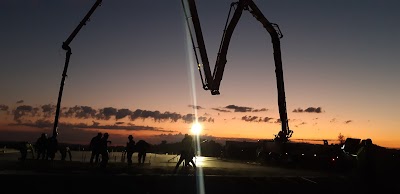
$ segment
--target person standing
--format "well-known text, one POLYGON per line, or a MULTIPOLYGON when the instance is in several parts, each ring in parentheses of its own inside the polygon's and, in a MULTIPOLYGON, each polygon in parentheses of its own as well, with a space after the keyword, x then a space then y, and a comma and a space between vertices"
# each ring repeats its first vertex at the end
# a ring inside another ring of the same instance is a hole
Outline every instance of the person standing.
POLYGON ((187 136, 187 140, 185 142, 185 146, 186 146, 188 151, 187 152, 187 157, 185 159, 185 166, 190 166, 191 163, 192 167, 196 168, 195 161, 194 163, 193 159, 195 156, 194 144, 192 136, 188 135, 187 136))
POLYGON ((193 139, 187 134, 185 134, 185 135, 181 142, 181 146, 180 157, 174 169, 173 173, 176 173, 180 165, 184 160, 185 162, 185 166, 187 166, 188 162, 190 162, 195 165, 192 167, 196 167, 196 166, 193 161, 193 158, 192 149, 194 154, 193 139))
POLYGON ((60 146, 59 149, 61 156, 61 161, 65 161, 66 159, 67 153, 69 157, 69 161, 72 161, 72 156, 71 151, 69 147, 70 146, 60 146))
POLYGON ((111 145, 111 141, 109 139, 108 141, 109 135, 108 133, 104 133, 104 134, 100 141, 99 146, 100 144, 99 151, 99 152, 102 156, 102 160, 100 164, 101 169, 102 168, 106 168, 106 167, 108 163, 109 157, 108 150, 108 146, 109 142, 111 145))
POLYGON ((37 159, 42 159, 43 161, 46 157, 47 145, 47 135, 46 133, 42 133, 40 137, 38 138, 36 142, 35 147, 37 154, 37 159))
POLYGON ((54 160, 56 152, 57 152, 59 148, 58 147, 58 141, 55 135, 54 135, 49 138, 48 137, 47 144, 47 159, 54 160))
POLYGON ((126 149, 127 159, 128 165, 131 166, 132 164, 132 156, 135 150, 135 141, 133 140, 133 136, 131 135, 128 136, 128 141, 126 145, 126 149))
POLYGON ((21 142, 20 142, 18 147, 21 155, 22 156, 18 159, 21 161, 25 161, 27 157, 28 149, 28 145, 29 143, 25 141, 21 142))
POLYGON ((102 133, 100 131, 96 136, 91 139, 89 146, 91 150, 90 164, 93 164, 93 160, 95 164, 97 164, 99 160, 100 150, 100 142, 102 137, 102 133))

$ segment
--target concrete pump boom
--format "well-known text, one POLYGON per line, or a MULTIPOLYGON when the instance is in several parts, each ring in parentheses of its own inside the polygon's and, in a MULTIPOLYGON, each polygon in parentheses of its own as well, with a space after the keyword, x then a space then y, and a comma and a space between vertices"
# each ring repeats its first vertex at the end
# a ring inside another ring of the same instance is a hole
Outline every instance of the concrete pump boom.
MULTIPOLYGON (((265 17, 252 0, 240 0, 237 2, 231 4, 231 8, 237 6, 232 17, 228 25, 229 16, 226 24, 222 39, 213 74, 212 77, 207 55, 196 6, 194 0, 188 0, 187 5, 189 7, 190 15, 189 17, 186 13, 185 5, 182 0, 187 20, 191 18, 192 22, 192 26, 188 20, 188 24, 192 39, 194 45, 196 41, 199 46, 194 46, 195 55, 198 61, 197 52, 199 52, 204 69, 206 83, 203 82, 203 88, 206 90, 210 90, 212 95, 216 95, 220 94, 219 89, 223 74, 226 62, 227 62, 226 58, 229 45, 233 32, 242 14, 243 10, 248 10, 263 26, 268 32, 270 34, 273 46, 274 56, 278 95, 278 102, 281 125, 281 130, 276 136, 275 140, 285 142, 290 138, 293 132, 289 129, 288 122, 284 84, 281 55, 280 40, 283 37, 277 24, 270 23, 265 17), (192 31, 191 33, 192 27, 197 41, 193 40, 192 31)), ((197 60, 199 69, 201 65, 197 60)), ((201 70, 199 70, 201 76, 201 70)))
POLYGON ((58 126, 58 122, 60 110, 62 96, 65 79, 67 75, 67 71, 71 53, 72 55, 71 49, 69 45, 81 29, 86 23, 89 19, 90 17, 97 8, 97 7, 101 5, 102 0, 97 0, 79 24, 70 35, 64 43, 63 41, 62 48, 67 51, 66 54, 66 58, 62 76, 62 78, 60 86, 58 98, 56 111, 54 124, 53 129, 53 137, 56 138, 58 134, 57 130, 58 126))

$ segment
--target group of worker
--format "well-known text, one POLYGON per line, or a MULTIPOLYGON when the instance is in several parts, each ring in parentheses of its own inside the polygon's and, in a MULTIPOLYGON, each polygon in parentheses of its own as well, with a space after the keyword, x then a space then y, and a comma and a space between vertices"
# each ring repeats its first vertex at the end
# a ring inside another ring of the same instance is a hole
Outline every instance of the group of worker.
MULTIPOLYGON (((107 165, 109 159, 108 148, 108 144, 112 143, 110 142, 112 141, 108 140, 110 134, 106 133, 102 134, 100 131, 96 136, 91 139, 90 144, 91 155, 90 160, 90 164, 95 164, 99 163, 100 156, 101 154, 101 158, 100 167, 105 168, 107 165)), ((144 164, 146 158, 146 154, 149 148, 150 148, 150 144, 148 143, 144 140, 140 140, 136 143, 134 140, 132 135, 128 135, 128 141, 126 144, 125 149, 123 152, 122 158, 126 156, 128 165, 131 166, 133 162, 132 157, 134 152, 138 152, 138 164, 144 164)))
POLYGON ((32 153, 32 159, 41 160, 54 160, 57 152, 61 153, 61 159, 63 162, 66 158, 68 154, 69 160, 72 161, 72 155, 69 146, 61 145, 60 146, 57 139, 55 135, 50 137, 45 133, 41 133, 40 137, 36 140, 35 144, 32 144, 26 141, 23 141, 19 143, 18 149, 20 150, 21 156, 18 160, 25 161, 27 158, 28 151, 32 153), (36 152, 36 156, 35 158, 35 154, 36 152))
MULTIPOLYGON (((92 152, 91 153, 90 164, 97 163, 99 162, 99 155, 102 156, 100 164, 101 167, 105 168, 108 162, 109 157, 108 156, 108 152, 107 145, 112 142, 108 140, 108 133, 103 134, 99 132, 97 136, 93 137, 90 143, 90 148, 92 152)), ((128 141, 126 144, 124 152, 123 150, 122 160, 124 160, 126 155, 127 163, 130 167, 133 163, 132 159, 133 153, 138 152, 138 164, 141 165, 145 163, 146 157, 147 152, 151 145, 144 140, 140 140, 136 143, 134 140, 132 135, 128 135, 128 141)), ((174 169, 174 173, 176 173, 180 165, 184 162, 185 168, 190 166, 196 168, 196 165, 193 159, 195 156, 195 152, 193 139, 190 135, 186 134, 181 142, 180 157, 174 169)))
MULTIPOLYGON (((42 133, 40 137, 37 140, 34 146, 37 154, 36 159, 45 159, 54 160, 56 151, 60 151, 61 155, 61 160, 65 160, 67 152, 69 155, 70 162, 72 160, 72 156, 69 147, 64 147, 66 146, 59 147, 57 139, 52 137, 48 138, 46 133, 42 133)), ((89 161, 91 165, 95 164, 96 166, 98 163, 101 168, 106 168, 109 160, 109 156, 108 145, 112 143, 109 139, 109 133, 104 133, 98 132, 97 135, 92 138, 89 144, 89 148, 91 152, 90 161, 89 161)), ((138 154, 138 164, 141 165, 145 163, 146 157, 147 152, 151 145, 144 140, 140 140, 137 142, 135 142, 132 135, 128 135, 128 141, 126 144, 125 149, 122 156, 123 160, 127 159, 127 163, 130 167, 133 164, 132 157, 135 152, 139 153, 138 154)), ((175 174, 178 170, 180 165, 183 163, 185 167, 191 167, 196 168, 196 165, 193 159, 195 156, 194 142, 192 136, 185 134, 181 142, 180 151, 180 157, 174 169, 175 174)), ((26 152, 21 152, 23 159, 26 157, 26 152)))
POLYGON ((193 159, 195 156, 194 142, 192 136, 185 134, 184 137, 181 142, 180 157, 174 169, 174 174, 177 173, 178 170, 180 165, 184 162, 184 167, 188 167, 193 166, 191 167, 196 168, 196 165, 193 159))
MULTIPOLYGON (((99 132, 97 136, 93 137, 90 143, 90 148, 92 152, 91 153, 90 164, 96 163, 97 164, 99 160, 99 155, 102 156, 100 164, 101 167, 106 167, 109 158, 108 155, 108 151, 107 147, 108 143, 112 143, 108 139, 109 136, 108 133, 103 134, 99 132)), ((134 140, 132 135, 128 135, 128 141, 126 144, 124 152, 123 150, 122 160, 124 160, 126 155, 127 163, 130 167, 133 163, 132 159, 133 153, 136 152, 138 153, 138 164, 141 165, 145 163, 146 157, 147 152, 151 145, 144 140, 140 140, 136 143, 134 140)), ((180 165, 184 162, 185 168, 190 166, 196 168, 196 165, 193 159, 195 156, 195 152, 193 139, 189 134, 185 134, 181 142, 180 157, 174 169, 174 173, 176 173, 180 165)))
MULTIPOLYGON (((72 162, 72 156, 69 147, 64 146, 60 147, 58 143, 57 139, 52 137, 48 138, 46 133, 42 133, 40 137, 37 140, 34 146, 37 154, 36 159, 45 159, 54 160, 56 151, 60 151, 61 155, 61 160, 65 160, 67 153, 69 156, 69 158, 72 162)), ((104 133, 98 132, 97 135, 92 138, 89 144, 89 148, 91 152, 90 160, 90 164, 100 164, 100 167, 104 168, 107 166, 109 158, 108 145, 112 143, 109 139, 109 133, 104 133)), ((146 159, 147 152, 151 145, 144 140, 140 140, 137 142, 135 142, 132 135, 128 135, 128 141, 123 152, 123 159, 126 155, 127 163, 130 167, 133 163, 132 159, 133 153, 138 152, 138 164, 144 164, 146 159)), ((189 166, 196 167, 195 163, 193 159, 195 155, 193 139, 189 134, 185 134, 181 142, 181 149, 179 154, 180 156, 174 171, 175 173, 183 162, 185 166, 189 166)), ((25 159, 26 155, 25 152, 21 152, 25 159)))

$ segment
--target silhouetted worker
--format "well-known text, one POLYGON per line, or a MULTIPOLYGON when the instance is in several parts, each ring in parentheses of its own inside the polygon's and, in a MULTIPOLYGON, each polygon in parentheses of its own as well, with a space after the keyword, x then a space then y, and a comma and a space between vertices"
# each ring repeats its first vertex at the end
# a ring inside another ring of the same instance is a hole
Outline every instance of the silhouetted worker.
POLYGON ((33 154, 35 154, 34 147, 31 143, 27 142, 26 144, 27 150, 31 152, 32 156, 32 159, 35 159, 35 155, 33 154))
POLYGON ((108 140, 109 136, 109 134, 108 133, 104 133, 104 134, 100 141, 100 151, 99 149, 101 156, 102 154, 102 160, 100 164, 101 169, 102 168, 106 168, 106 167, 108 163, 109 158, 108 151, 108 144, 112 142, 108 140))
MULTIPOLYGON (((181 146, 180 157, 174 169, 174 173, 176 173, 180 165, 184 160, 187 165, 189 163, 187 163, 192 155, 190 152, 193 150, 194 150, 193 145, 193 141, 191 137, 187 134, 185 134, 185 136, 181 142, 181 146)), ((195 164, 194 167, 196 167, 195 164)), ((191 161, 193 161, 192 159, 191 161)), ((194 162, 193 163, 194 165, 194 162)))
POLYGON ((195 156, 194 144, 192 136, 187 135, 187 139, 188 138, 185 142, 186 145, 185 146, 189 147, 188 150, 187 156, 185 160, 185 166, 190 166, 191 163, 192 167, 196 168, 195 161, 194 163, 193 159, 195 156))
POLYGON ((126 154, 126 150, 123 150, 121 154, 121 162, 125 163, 123 162, 125 162, 126 154))
POLYGON ((95 164, 97 164, 99 160, 100 150, 100 142, 102 137, 102 133, 100 131, 96 136, 92 138, 90 142, 89 147, 91 151, 90 164, 93 164, 93 160, 95 160, 95 164))
POLYGON ((19 159, 21 161, 25 161, 27 156, 28 150, 28 142, 22 141, 24 142, 20 142, 20 144, 18 146, 21 156, 19 159))
POLYGON ((129 166, 132 165, 132 156, 135 150, 135 141, 133 140, 133 136, 131 135, 128 136, 128 141, 126 145, 126 146, 127 162, 129 166))
POLYGON ((47 145, 48 142, 47 135, 46 133, 42 133, 40 137, 38 138, 36 142, 35 147, 37 154, 37 159, 43 159, 43 161, 46 157, 47 145))
POLYGON ((61 156, 61 160, 64 161, 65 161, 67 154, 68 154, 70 162, 71 160, 72 162, 72 155, 69 147, 67 146, 61 146, 59 149, 61 156))
POLYGON ((139 140, 136 145, 136 149, 138 153, 138 163, 140 164, 144 164, 146 157, 147 152, 150 146, 150 144, 143 140, 139 140))
POLYGON ((54 160, 56 152, 58 151, 58 141, 56 137, 57 136, 50 136, 52 137, 48 138, 47 145, 47 159, 54 160))

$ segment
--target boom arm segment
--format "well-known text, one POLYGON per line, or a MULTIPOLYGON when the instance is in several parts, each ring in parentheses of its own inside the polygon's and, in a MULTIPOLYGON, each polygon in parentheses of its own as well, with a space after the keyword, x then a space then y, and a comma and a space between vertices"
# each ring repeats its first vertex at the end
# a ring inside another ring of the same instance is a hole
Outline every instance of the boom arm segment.
POLYGON ((233 32, 235 28, 238 23, 241 16, 244 8, 244 3, 240 3, 236 2, 238 3, 232 3, 231 6, 228 16, 226 25, 221 42, 219 50, 217 57, 216 64, 214 68, 213 77, 213 83, 212 88, 217 91, 219 91, 220 84, 222 80, 222 78, 227 60, 226 58, 229 45, 233 32), (231 10, 236 4, 236 8, 234 13, 228 25, 228 22, 231 10))
MULTIPOLYGON (((270 23, 265 17, 252 0, 250 0, 245 2, 249 3, 248 4, 249 11, 257 20, 261 22, 264 27, 270 34, 273 46, 275 66, 276 79, 277 83, 278 99, 279 111, 281 123, 281 131, 282 132, 278 133, 277 139, 286 142, 292 135, 293 131, 289 129, 288 122, 286 103, 286 99, 284 85, 284 81, 281 55, 280 38, 282 38, 282 35, 278 26, 278 25, 270 23)), ((245 1, 241 0, 239 1, 245 1)))
MULTIPOLYGON (((273 46, 274 56, 278 95, 278 102, 281 125, 281 130, 278 134, 275 139, 281 141, 286 142, 291 136, 293 132, 289 129, 286 105, 286 99, 285 95, 283 73, 281 56, 280 39, 282 35, 279 29, 278 25, 269 22, 255 4, 252 0, 239 0, 238 2, 231 4, 231 8, 236 5, 235 11, 229 23, 225 28, 216 62, 212 78, 210 81, 211 74, 209 73, 210 68, 208 63, 203 63, 204 67, 204 72, 208 78, 209 90, 210 88, 212 95, 219 94, 219 88, 222 78, 226 62, 227 62, 226 58, 229 45, 233 32, 242 14, 243 10, 248 10, 263 26, 268 32, 270 34, 273 46)), ((189 4, 191 7, 190 11, 193 18, 197 18, 192 20, 194 26, 198 26, 195 29, 196 36, 201 35, 201 43, 198 38, 198 45, 204 45, 203 39, 201 33, 200 23, 198 17, 195 5, 194 0, 188 0, 189 4)), ((208 61, 207 56, 202 56, 202 61, 208 61)), ((205 52, 205 47, 199 47, 200 51, 205 52)))
POLYGON ((58 126, 58 122, 60 110, 61 102, 63 91, 64 83, 67 76, 67 71, 71 53, 72 55, 71 49, 69 45, 81 29, 86 23, 97 7, 101 5, 102 0, 97 0, 92 7, 79 24, 70 35, 64 43, 63 41, 62 48, 67 51, 65 63, 62 76, 58 98, 56 112, 54 124, 53 129, 53 137, 56 138, 58 134, 57 130, 58 126))
POLYGON ((194 0, 189 0, 187 5, 190 13, 190 16, 187 14, 185 5, 184 0, 182 0, 182 5, 184 10, 188 25, 193 47, 201 76, 202 76, 200 68, 201 66, 200 62, 198 60, 197 54, 200 53, 201 60, 203 65, 203 69, 205 74, 205 84, 203 80, 202 79, 203 84, 203 88, 206 90, 211 90, 212 94, 213 92, 211 88, 213 79, 212 78, 207 54, 203 36, 202 33, 199 18, 197 12, 196 4, 195 4, 194 0), (193 37, 191 31, 192 33, 192 27, 195 32, 195 37, 193 37), (191 23, 193 26, 190 25, 189 20, 190 18, 192 21, 191 23), (197 42, 197 48, 196 50, 195 42, 197 42), (193 40, 195 38, 197 41, 193 40))

